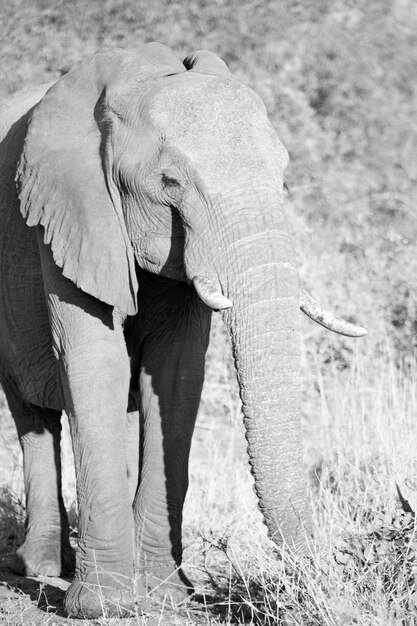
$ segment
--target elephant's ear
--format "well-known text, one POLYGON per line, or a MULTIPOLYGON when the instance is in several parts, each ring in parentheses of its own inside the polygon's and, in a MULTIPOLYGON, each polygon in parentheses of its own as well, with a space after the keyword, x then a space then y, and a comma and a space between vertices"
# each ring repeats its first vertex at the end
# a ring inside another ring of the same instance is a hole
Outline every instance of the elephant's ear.
POLYGON ((118 190, 103 168, 103 162, 108 152, 106 141, 107 126, 103 121, 103 107, 107 89, 129 95, 140 93, 140 83, 150 77, 167 75, 185 71, 184 65, 164 46, 151 44, 131 51, 115 49, 97 53, 80 62, 50 88, 32 114, 17 174, 21 211, 29 226, 40 224, 44 227, 45 242, 51 244, 54 260, 63 269, 63 274, 84 291, 128 314, 136 313, 137 283, 133 253, 125 225, 118 190))
POLYGON ((233 78, 233 76, 225 62, 214 53, 206 50, 199 50, 185 58, 183 62, 187 70, 195 71, 200 73, 211 74, 217 76, 224 76, 228 78, 233 78))

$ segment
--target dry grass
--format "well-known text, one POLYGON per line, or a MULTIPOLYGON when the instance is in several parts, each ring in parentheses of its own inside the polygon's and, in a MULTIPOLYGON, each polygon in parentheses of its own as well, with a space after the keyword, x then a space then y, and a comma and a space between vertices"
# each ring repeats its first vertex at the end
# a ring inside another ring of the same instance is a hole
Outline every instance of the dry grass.
MULTIPOLYGON (((262 94, 274 124, 290 151, 288 214, 292 224, 303 282, 322 302, 372 330, 366 339, 358 341, 335 337, 307 321, 303 322, 303 422, 314 525, 309 557, 279 556, 268 539, 257 508, 245 455, 245 442, 227 342, 217 320, 207 361, 207 379, 192 451, 190 489, 185 512, 186 567, 201 593, 206 590, 206 608, 201 604, 164 619, 158 613, 147 619, 133 618, 132 623, 264 624, 410 626, 417 622, 416 550, 414 515, 404 509, 417 510, 416 422, 417 408, 416 332, 417 218, 416 206, 417 102, 417 11, 413 0, 350 0, 316 1, 270 0, 191 2, 130 0, 12 1, 0 7, 0 47, 4 61, 0 68, 0 93, 5 95, 30 82, 45 82, 59 76, 76 60, 98 48, 111 45, 133 46, 138 39, 163 41, 183 55, 204 46, 222 55, 239 78, 262 94), (396 484, 404 497, 401 504, 396 484)), ((0 476, 9 493, 0 506, 0 544, 10 550, 21 540, 22 518, 19 455, 5 404, 0 405, 0 476)), ((15 614, 7 614, 8 624, 19 623, 23 604, 32 610, 38 600, 35 591, 14 600, 15 614)), ((67 505, 74 501, 74 478, 69 472, 63 477, 67 505)), ((49 618, 45 611, 27 614, 26 624, 45 624, 49 618)), ((71 460, 67 437, 65 458, 71 460)), ((98 624, 117 623, 103 618, 98 624)))
POLYGON ((240 421, 230 421, 230 446, 219 465, 218 442, 209 450, 215 472, 194 476, 193 492, 211 493, 212 502, 190 498, 187 513, 188 528, 192 530, 200 513, 201 545, 193 555, 193 563, 201 563, 202 573, 209 577, 211 589, 217 588, 218 610, 226 622, 269 624, 412 624, 417 594, 415 577, 417 542, 414 537, 414 514, 406 512, 397 495, 396 483, 414 511, 417 503, 415 443, 416 439, 417 379, 415 370, 405 372, 394 365, 392 348, 387 344, 377 365, 367 350, 372 347, 372 339, 367 339, 369 345, 354 349, 348 368, 340 370, 336 360, 321 370, 316 369, 313 376, 317 382, 316 401, 305 401, 306 412, 315 418, 305 423, 306 440, 316 445, 306 448, 314 523, 310 558, 297 559, 287 553, 279 563, 274 549, 264 536, 251 487, 252 481, 242 463, 243 436, 240 421), (220 500, 222 517, 217 514, 220 500))

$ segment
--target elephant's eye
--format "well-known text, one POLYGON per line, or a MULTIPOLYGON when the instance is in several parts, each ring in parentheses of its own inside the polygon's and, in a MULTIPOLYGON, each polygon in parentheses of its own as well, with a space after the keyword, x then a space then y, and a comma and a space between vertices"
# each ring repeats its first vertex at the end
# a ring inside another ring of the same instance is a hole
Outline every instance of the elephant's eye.
POLYGON ((172 190, 181 188, 181 183, 176 179, 164 173, 162 175, 162 183, 164 190, 172 190))
POLYGON ((161 179, 163 192, 165 197, 169 204, 173 204, 174 206, 178 206, 181 202, 184 191, 183 187, 179 180, 170 175, 166 173, 163 173, 161 179))

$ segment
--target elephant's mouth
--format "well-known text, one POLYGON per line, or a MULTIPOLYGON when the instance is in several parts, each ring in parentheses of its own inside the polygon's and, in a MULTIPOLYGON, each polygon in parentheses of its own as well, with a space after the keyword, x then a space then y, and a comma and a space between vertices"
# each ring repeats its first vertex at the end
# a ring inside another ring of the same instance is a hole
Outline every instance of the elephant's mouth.
POLYGON ((175 236, 156 235, 152 234, 152 238, 146 235, 137 238, 131 242, 137 264, 144 270, 175 280, 182 281, 187 281, 184 265, 183 256, 184 240, 184 236, 175 236))

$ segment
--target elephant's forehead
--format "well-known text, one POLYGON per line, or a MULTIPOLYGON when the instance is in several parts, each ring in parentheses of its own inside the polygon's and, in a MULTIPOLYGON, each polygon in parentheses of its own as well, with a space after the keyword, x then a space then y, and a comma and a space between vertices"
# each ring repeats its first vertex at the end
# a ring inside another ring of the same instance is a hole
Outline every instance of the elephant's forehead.
POLYGON ((149 113, 152 123, 160 130, 171 136, 209 132, 210 134, 227 129, 229 137, 234 132, 242 134, 244 127, 258 123, 266 123, 266 112, 263 102, 252 90, 233 80, 201 75, 186 77, 172 77, 173 81, 166 80, 165 86, 154 95, 149 113))
POLYGON ((273 170, 279 161, 281 166, 286 164, 286 151, 280 143, 268 120, 265 107, 260 97, 251 90, 236 81, 214 77, 200 76, 181 81, 177 80, 156 93, 149 109, 151 122, 158 132, 196 164, 201 175, 206 164, 212 175, 222 178, 222 174, 228 176, 234 176, 234 169, 242 171, 246 169, 265 173, 265 169, 271 166, 273 170), (212 155, 216 155, 214 164, 212 155))

